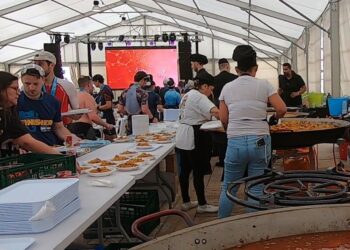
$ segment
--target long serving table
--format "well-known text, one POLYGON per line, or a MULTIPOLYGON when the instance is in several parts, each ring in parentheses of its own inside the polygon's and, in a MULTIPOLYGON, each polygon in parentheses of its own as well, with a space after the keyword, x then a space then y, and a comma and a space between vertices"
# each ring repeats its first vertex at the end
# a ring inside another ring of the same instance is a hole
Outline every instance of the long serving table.
POLYGON ((91 186, 90 182, 94 178, 83 175, 79 177, 79 195, 81 202, 81 209, 80 209, 65 220, 52 229, 44 233, 32 234, 10 235, 1 235, 0 239, 24 237, 33 237, 35 240, 34 244, 28 249, 33 250, 47 250, 55 249, 60 250, 64 249, 68 246, 95 221, 127 191, 135 184, 135 178, 130 175, 119 175, 118 173, 114 173, 110 176, 103 178, 112 182, 114 186, 113 188, 107 187, 99 187, 91 186))
MULTIPOLYGON (((163 185, 169 188, 170 192, 173 192, 169 184, 161 177, 159 169, 159 164, 169 153, 173 151, 175 147, 175 143, 169 143, 167 144, 161 144, 160 148, 153 151, 149 152, 155 155, 155 159, 151 161, 146 165, 141 166, 140 169, 134 171, 120 172, 117 171, 117 174, 121 176, 133 176, 137 180, 141 180, 149 173, 154 169, 156 170, 156 183, 167 198, 170 209, 172 206, 172 198, 174 197, 169 197, 168 193, 164 190, 163 185), (161 180, 161 182, 158 181, 161 180)), ((98 149, 81 157, 77 158, 77 161, 88 161, 97 158, 109 160, 113 158, 115 155, 127 150, 131 150, 136 151, 135 146, 137 145, 134 143, 120 143, 116 144, 111 144, 104 147, 98 149)))

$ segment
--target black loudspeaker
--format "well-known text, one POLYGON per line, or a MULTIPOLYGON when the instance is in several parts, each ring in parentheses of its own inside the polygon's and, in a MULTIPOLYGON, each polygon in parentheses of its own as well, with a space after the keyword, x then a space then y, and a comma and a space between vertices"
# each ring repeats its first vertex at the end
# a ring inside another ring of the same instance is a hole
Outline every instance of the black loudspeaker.
POLYGON ((190 79, 193 79, 193 72, 191 68, 190 56, 191 54, 191 42, 187 41, 188 42, 179 41, 178 44, 179 65, 179 67, 180 79, 186 81, 190 79))
POLYGON ((44 46, 44 50, 50 52, 55 55, 56 59, 56 66, 55 64, 54 72, 55 76, 59 77, 60 78, 64 78, 63 75, 62 64, 61 55, 60 44, 56 43, 45 43, 44 46))

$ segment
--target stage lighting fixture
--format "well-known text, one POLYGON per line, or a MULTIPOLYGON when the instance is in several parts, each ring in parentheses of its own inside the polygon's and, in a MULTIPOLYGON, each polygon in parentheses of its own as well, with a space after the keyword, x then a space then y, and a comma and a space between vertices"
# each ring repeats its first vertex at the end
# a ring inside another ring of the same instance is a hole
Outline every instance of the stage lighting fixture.
POLYGON ((171 42, 177 41, 176 40, 176 34, 172 32, 171 34, 170 32, 169 39, 171 42))
POLYGON ((169 39, 168 34, 164 33, 162 35, 162 40, 163 42, 167 42, 169 39))
POLYGON ((64 34, 64 41, 67 45, 70 41, 70 37, 67 33, 65 36, 64 34))
POLYGON ((132 42, 131 44, 131 41, 125 41, 126 46, 131 46, 132 42))
POLYGON ((188 33, 181 33, 181 35, 183 36, 183 40, 186 44, 188 41, 188 33))
POLYGON ((99 50, 103 51, 101 50, 103 50, 103 43, 102 42, 98 42, 98 46, 99 50))
POLYGON ((133 39, 136 39, 138 37, 135 35, 134 34, 133 39))
POLYGON ((92 11, 100 11, 101 9, 99 5, 99 0, 94 0, 93 2, 93 6, 92 11))
POLYGON ((95 42, 91 42, 91 50, 93 50, 93 52, 96 48, 96 43, 95 42))
POLYGON ((159 41, 160 35, 156 34, 155 36, 154 34, 154 40, 155 42, 159 41))
POLYGON ((123 42, 123 41, 125 37, 124 35, 119 35, 118 40, 120 41, 118 42, 123 42))
POLYGON ((61 35, 60 34, 56 34, 54 35, 55 43, 58 44, 61 42, 61 35))

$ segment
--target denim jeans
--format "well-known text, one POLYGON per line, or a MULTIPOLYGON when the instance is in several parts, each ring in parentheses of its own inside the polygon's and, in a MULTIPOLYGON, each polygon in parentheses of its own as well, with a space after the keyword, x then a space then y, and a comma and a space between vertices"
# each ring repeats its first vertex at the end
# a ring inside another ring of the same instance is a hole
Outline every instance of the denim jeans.
MULTIPOLYGON (((270 135, 263 135, 259 136, 255 135, 249 135, 247 136, 242 136, 228 139, 228 143, 225 160, 224 179, 219 202, 219 209, 218 214, 219 218, 222 218, 230 216, 233 208, 233 202, 225 195, 229 184, 234 181, 241 179, 247 170, 248 176, 259 175, 264 173, 264 169, 268 166, 271 156, 271 139, 270 135), (257 145, 257 141, 261 138, 265 140, 265 145, 257 145)), ((263 185, 255 186, 254 189, 250 190, 255 196, 262 193, 263 185)), ((238 189, 235 189, 231 194, 235 195, 238 189)))

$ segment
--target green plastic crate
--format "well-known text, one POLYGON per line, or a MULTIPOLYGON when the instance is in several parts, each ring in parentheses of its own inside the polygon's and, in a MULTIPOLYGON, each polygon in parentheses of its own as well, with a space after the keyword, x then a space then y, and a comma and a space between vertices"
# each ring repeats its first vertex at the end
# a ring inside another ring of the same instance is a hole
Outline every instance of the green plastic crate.
MULTIPOLYGON (((157 190, 131 190, 123 195, 120 199, 120 219, 123 226, 125 230, 129 236, 133 236, 131 230, 131 226, 134 221, 139 218, 152 213, 159 211, 159 199, 157 190)), ((116 227, 115 206, 111 206, 102 216, 102 220, 104 232, 103 233, 104 237, 112 236, 116 234, 120 234, 119 230, 116 227)), ((84 239, 97 239, 97 222, 95 222, 83 233, 84 239)), ((161 220, 156 220, 146 223, 141 226, 141 231, 147 235, 151 233, 159 224, 161 220)))
POLYGON ((75 156, 60 155, 44 154, 39 154, 31 153, 1 158, 0 159, 0 189, 4 188, 12 184, 25 179, 38 179, 40 175, 55 174, 59 171, 69 170, 75 173, 76 171, 76 161, 75 156))

